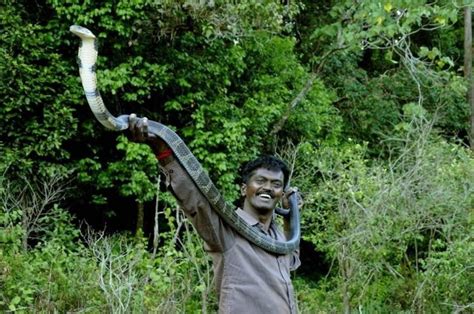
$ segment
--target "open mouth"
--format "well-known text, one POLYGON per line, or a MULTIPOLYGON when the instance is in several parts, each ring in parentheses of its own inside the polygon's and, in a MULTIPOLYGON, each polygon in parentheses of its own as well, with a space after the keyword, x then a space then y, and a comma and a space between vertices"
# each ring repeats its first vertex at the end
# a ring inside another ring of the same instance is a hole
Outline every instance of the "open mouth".
POLYGON ((271 200, 272 198, 273 197, 269 194, 265 193, 262 193, 258 195, 258 197, 264 200, 271 200))

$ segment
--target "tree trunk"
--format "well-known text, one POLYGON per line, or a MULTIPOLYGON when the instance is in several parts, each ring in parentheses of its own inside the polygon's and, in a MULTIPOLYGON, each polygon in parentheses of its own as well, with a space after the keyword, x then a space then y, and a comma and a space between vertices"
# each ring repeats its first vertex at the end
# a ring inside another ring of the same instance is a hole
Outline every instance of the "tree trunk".
POLYGON ((137 218, 136 231, 136 235, 140 234, 143 232, 144 222, 144 206, 143 202, 137 202, 137 218))
POLYGON ((466 79, 468 85, 467 100, 470 107, 470 117, 469 140, 471 149, 474 150, 474 89, 472 77, 472 22, 471 13, 472 9, 471 6, 466 6, 464 9, 464 75, 466 79))
POLYGON ((25 252, 27 251, 28 247, 29 227, 28 210, 30 210, 26 207, 25 207, 22 212, 22 226, 23 230, 22 241, 22 247, 25 252))

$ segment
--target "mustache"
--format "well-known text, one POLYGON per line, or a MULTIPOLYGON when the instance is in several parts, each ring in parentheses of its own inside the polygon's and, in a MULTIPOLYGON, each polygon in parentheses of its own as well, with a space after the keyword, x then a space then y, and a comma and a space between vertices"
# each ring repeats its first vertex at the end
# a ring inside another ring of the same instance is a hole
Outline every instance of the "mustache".
POLYGON ((266 194, 271 195, 269 196, 273 198, 275 197, 274 193, 269 191, 267 192, 268 191, 264 191, 262 192, 258 192, 257 195, 266 194))

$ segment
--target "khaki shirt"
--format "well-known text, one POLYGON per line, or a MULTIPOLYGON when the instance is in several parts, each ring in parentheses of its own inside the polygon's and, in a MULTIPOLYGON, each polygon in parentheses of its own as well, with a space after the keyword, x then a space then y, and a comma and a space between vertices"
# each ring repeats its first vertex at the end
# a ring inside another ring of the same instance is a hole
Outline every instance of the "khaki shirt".
MULTIPOLYGON (((297 313, 297 308, 290 276, 290 270, 294 270, 300 265, 299 252, 295 250, 294 254, 282 255, 270 253, 253 244, 236 232, 219 217, 177 161, 174 160, 163 167, 167 178, 167 184, 171 189, 187 216, 191 221, 205 242, 205 249, 212 257, 217 291, 219 299, 219 313, 297 313)), ((261 231, 280 241, 286 241, 286 237, 272 220, 268 232, 261 231)), ((251 225, 262 227, 261 223, 249 214, 237 208, 238 215, 251 225)))

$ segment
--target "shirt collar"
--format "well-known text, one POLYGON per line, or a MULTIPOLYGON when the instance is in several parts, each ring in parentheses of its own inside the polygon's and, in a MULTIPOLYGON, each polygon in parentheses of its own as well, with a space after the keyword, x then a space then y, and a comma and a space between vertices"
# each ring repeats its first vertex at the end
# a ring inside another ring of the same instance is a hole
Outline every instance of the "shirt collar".
POLYGON ((260 222, 254 217, 240 208, 238 208, 236 212, 246 223, 252 226, 255 226, 260 224, 260 222))
MULTIPOLYGON (((236 212, 245 222, 251 226, 257 226, 263 231, 264 231, 263 226, 263 224, 254 217, 240 208, 237 208, 236 212)), ((274 227, 274 220, 272 219, 269 226, 269 229, 273 229, 274 227)))

